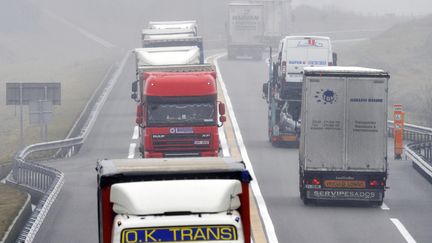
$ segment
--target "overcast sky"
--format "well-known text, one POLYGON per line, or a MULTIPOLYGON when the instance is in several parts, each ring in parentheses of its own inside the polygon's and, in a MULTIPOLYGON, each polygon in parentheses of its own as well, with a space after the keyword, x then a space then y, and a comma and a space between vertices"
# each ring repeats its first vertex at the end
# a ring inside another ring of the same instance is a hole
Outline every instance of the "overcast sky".
POLYGON ((417 15, 432 14, 432 0, 292 0, 293 7, 303 4, 305 4, 317 7, 322 7, 335 6, 343 10, 348 10, 365 14, 381 14, 394 13, 398 15, 410 15, 412 14, 417 15))

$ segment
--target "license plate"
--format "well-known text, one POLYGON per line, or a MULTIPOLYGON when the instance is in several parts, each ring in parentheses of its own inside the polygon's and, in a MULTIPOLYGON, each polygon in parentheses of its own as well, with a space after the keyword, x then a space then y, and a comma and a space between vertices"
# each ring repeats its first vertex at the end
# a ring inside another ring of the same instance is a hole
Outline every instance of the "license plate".
POLYGON ((281 135, 281 140, 284 141, 288 141, 288 142, 292 141, 292 142, 296 141, 297 137, 294 135, 283 135, 282 137, 281 135))
POLYGON ((128 243, 163 242, 171 242, 214 241, 234 241, 238 239, 236 227, 231 225, 217 225, 215 226, 176 226, 168 227, 146 228, 139 228, 125 229, 122 231, 121 240, 122 243, 128 243))
POLYGON ((366 188, 366 185, 365 181, 357 180, 325 180, 324 182, 324 186, 328 188, 366 188))

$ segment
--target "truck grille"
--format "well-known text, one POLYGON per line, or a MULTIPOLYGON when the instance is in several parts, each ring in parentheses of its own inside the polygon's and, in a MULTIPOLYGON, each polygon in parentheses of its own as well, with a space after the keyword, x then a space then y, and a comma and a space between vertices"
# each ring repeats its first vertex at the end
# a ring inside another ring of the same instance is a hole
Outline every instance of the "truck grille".
POLYGON ((178 150, 182 149, 189 150, 197 150, 207 149, 211 147, 211 134, 152 134, 152 140, 154 149, 161 150, 178 150))

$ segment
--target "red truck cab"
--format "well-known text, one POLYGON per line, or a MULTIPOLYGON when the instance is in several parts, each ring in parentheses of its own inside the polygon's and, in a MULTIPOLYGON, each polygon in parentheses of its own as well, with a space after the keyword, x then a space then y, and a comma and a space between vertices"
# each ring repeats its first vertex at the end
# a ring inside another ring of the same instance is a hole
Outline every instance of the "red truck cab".
POLYGON ((220 146, 219 141, 218 128, 225 120, 224 115, 225 111, 224 104, 217 101, 217 94, 216 73, 212 71, 196 72, 144 72, 140 86, 141 97, 137 106, 137 113, 136 122, 139 126, 140 142, 139 149, 143 157, 147 158, 205 156, 218 156, 220 146))

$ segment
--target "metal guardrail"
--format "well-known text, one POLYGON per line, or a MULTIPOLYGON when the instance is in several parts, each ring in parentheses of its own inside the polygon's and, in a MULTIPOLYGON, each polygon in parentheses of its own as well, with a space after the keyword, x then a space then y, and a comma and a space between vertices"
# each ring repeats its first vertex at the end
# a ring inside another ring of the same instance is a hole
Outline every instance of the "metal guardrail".
MULTIPOLYGON (((432 128, 425 127, 404 123, 404 129, 403 134, 404 140, 410 141, 410 143, 404 147, 405 156, 411 160, 415 168, 422 174, 432 183, 432 128)), ((393 122, 388 120, 388 132, 389 136, 393 136, 393 122)))
POLYGON ((57 150, 55 154, 49 153, 45 154, 43 158, 38 160, 49 160, 69 157, 78 153, 96 120, 97 116, 120 74, 129 56, 130 52, 127 53, 119 64, 111 66, 108 71, 103 80, 94 93, 71 130, 68 135, 67 139, 35 144, 29 146, 18 152, 14 159, 13 169, 6 179, 7 183, 13 184, 24 188, 35 193, 39 193, 41 197, 34 210, 31 216, 17 238, 16 242, 21 243, 29 243, 33 241, 41 225, 51 206, 54 202, 64 182, 64 174, 53 168, 25 160, 32 154, 41 151, 57 150), (77 137, 70 138, 72 135, 77 137))

